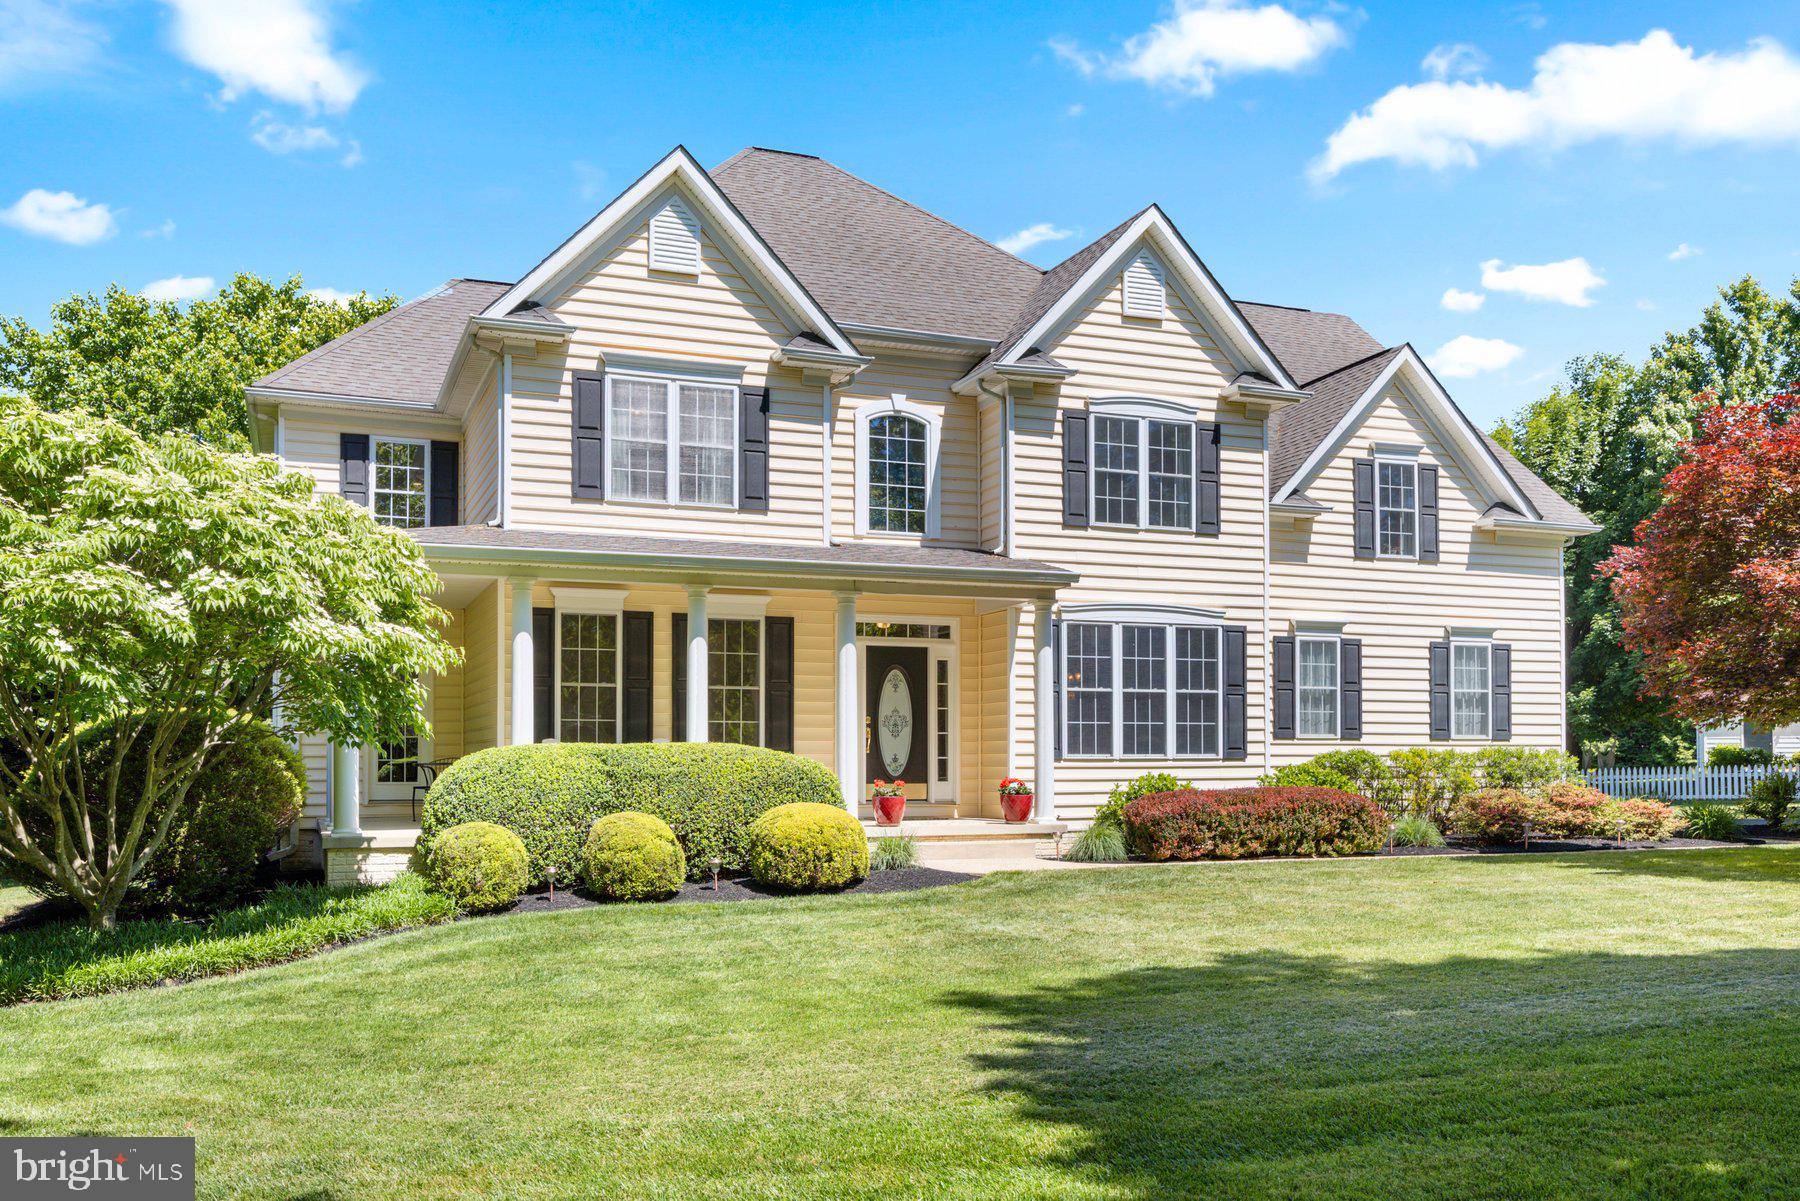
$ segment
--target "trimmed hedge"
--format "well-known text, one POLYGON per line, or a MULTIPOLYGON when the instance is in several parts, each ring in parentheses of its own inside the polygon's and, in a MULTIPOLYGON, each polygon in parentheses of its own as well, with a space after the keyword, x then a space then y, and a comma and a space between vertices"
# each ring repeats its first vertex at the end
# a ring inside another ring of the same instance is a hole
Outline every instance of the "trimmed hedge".
POLYGON ((450 898, 458 908, 472 913, 502 909, 514 903, 525 890, 528 875, 525 846, 513 832, 492 823, 476 821, 455 825, 424 844, 423 872, 431 887, 450 898))
POLYGON ((868 837, 860 823, 841 806, 812 803, 782 805, 763 814, 751 825, 748 850, 749 866, 754 879, 765 885, 797 891, 809 891, 844 887, 868 876, 870 865, 868 837))
POLYGON ((1315 788, 1252 787, 1216 790, 1185 790, 1142 797, 1125 808, 1124 817, 1127 839, 1133 853, 1152 859, 1242 858, 1278 855, 1332 856, 1372 852, 1383 845, 1388 824, 1385 813, 1373 800, 1337 789, 1315 788))
POLYGON ((583 879, 591 890, 606 898, 623 901, 663 899, 678 893, 686 877, 686 861, 679 843, 667 823, 652 815, 636 812, 622 812, 602 817, 593 824, 583 852, 583 879))
POLYGON ((555 865, 559 880, 579 877, 583 847, 596 819, 615 812, 636 811, 662 818, 671 827, 684 852, 690 879, 710 874, 710 860, 716 855, 727 872, 743 870, 749 825, 766 810, 788 803, 819 802, 843 809, 836 776, 815 761, 785 752, 727 744, 601 744, 561 743, 488 748, 459 759, 436 778, 422 809, 422 839, 470 819, 488 821, 513 830, 527 847, 532 885, 544 884, 546 866, 555 865))
POLYGON ((1536 838, 1553 839, 1618 836, 1621 820, 1626 838, 1636 841, 1662 841, 1682 831, 1687 821, 1675 808, 1646 798, 1615 800, 1600 791, 1580 784, 1554 784, 1537 797, 1516 789, 1498 788, 1479 790, 1461 799, 1449 817, 1452 832, 1488 843, 1522 842, 1527 822, 1536 838))

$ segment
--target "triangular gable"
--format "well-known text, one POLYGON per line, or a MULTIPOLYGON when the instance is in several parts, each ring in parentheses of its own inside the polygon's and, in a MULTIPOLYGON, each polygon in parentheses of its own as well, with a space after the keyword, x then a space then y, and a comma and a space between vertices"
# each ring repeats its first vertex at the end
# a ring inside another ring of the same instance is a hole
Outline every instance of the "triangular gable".
POLYGON ((1064 285, 1053 294, 1040 294, 999 348, 958 383, 959 389, 987 372, 1012 366, 1035 350, 1045 350, 1065 324, 1085 310, 1087 304, 1147 246, 1166 270, 1168 284, 1179 287, 1236 366, 1271 380, 1284 389, 1297 390, 1294 381, 1161 209, 1153 204, 1122 228, 1109 233, 1094 246, 1106 243, 1097 255, 1091 247, 1045 275, 1046 286, 1064 285))
MULTIPOLYGON (((1270 498, 1272 503, 1281 503, 1303 492, 1304 488, 1333 458, 1365 420, 1396 377, 1408 384, 1420 416, 1453 454, 1456 462, 1483 488, 1488 499, 1502 502, 1535 520, 1542 517, 1486 441, 1458 407, 1410 343, 1370 360, 1385 359, 1385 364, 1270 498)), ((1309 385, 1317 389, 1327 386, 1333 376, 1325 376, 1309 385)), ((1360 364, 1353 364, 1332 375, 1351 375, 1360 364)))
POLYGON ((523 304, 546 301, 561 293, 596 248, 620 231, 621 225, 667 188, 678 187, 696 210, 694 214, 717 238, 756 272, 775 300, 784 306, 803 332, 822 338, 836 353, 852 356, 859 354, 854 345, 683 146, 679 145, 559 246, 483 312, 483 316, 503 316, 523 304))

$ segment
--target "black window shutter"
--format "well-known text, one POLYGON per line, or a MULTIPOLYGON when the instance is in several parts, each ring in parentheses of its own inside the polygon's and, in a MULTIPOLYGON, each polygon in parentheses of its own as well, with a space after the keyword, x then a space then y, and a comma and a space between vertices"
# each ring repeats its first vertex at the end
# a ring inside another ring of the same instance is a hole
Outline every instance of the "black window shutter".
POLYGON ((1296 735, 1296 638, 1291 637, 1278 637, 1273 640, 1273 737, 1277 739, 1294 739, 1296 735))
POLYGON ((1223 667, 1224 671, 1222 757, 1228 760, 1243 760, 1247 758, 1247 697, 1246 626, 1225 626, 1222 630, 1223 667))
POLYGON ((672 740, 678 742, 687 741, 686 721, 688 620, 685 612, 671 615, 671 672, 672 740))
POLYGON ((557 736, 555 717, 556 610, 548 607, 533 607, 532 614, 533 653, 533 739, 540 742, 557 736))
POLYGON ((1510 741, 1512 736, 1511 650, 1509 645, 1496 643, 1491 646, 1491 736, 1494 741, 1510 741))
POLYGON ((433 440, 430 445, 431 488, 429 506, 429 524, 433 526, 452 526, 458 524, 459 488, 459 443, 433 440))
POLYGON ((1055 723, 1053 734, 1053 758, 1059 762, 1063 757, 1063 717, 1065 672, 1063 666, 1062 619, 1053 617, 1051 624, 1055 678, 1053 682, 1053 719, 1055 723))
POLYGON ((635 743, 653 741, 653 648, 654 614, 649 612, 626 612, 623 617, 622 675, 622 741, 635 743))
POLYGON ((1083 410, 1064 410, 1062 414, 1063 466, 1063 524, 1069 527, 1087 527, 1090 522, 1089 472, 1090 468, 1090 414, 1083 410))
POLYGON ((1374 559, 1376 542, 1375 483, 1375 465, 1373 460, 1363 459, 1354 462, 1354 514, 1355 558, 1374 559))
POLYGON ((370 496, 370 436, 366 434, 346 434, 340 434, 340 495, 352 503, 364 507, 368 507, 370 496))
POLYGON ((1360 639, 1340 639, 1340 737, 1345 740, 1360 740, 1362 736, 1362 699, 1363 695, 1362 644, 1360 639))
POLYGON ((1419 465, 1418 470, 1417 491, 1418 499, 1418 547, 1420 560, 1436 560, 1439 556, 1439 467, 1432 465, 1419 465))
POLYGON ((572 488, 574 498, 601 500, 605 496, 604 463, 605 419, 604 376, 602 372, 576 371, 572 380, 572 488))
POLYGON ((794 618, 787 616, 764 618, 765 660, 765 729, 764 744, 767 748, 792 752, 794 743, 794 705, 795 693, 794 618))
POLYGON ((765 388, 744 388, 740 390, 740 428, 738 506, 743 511, 767 512, 769 508, 769 390, 765 388))
POLYGON ((1215 535, 1221 532, 1220 509, 1220 427, 1218 423, 1202 422, 1196 425, 1194 505, 1195 529, 1198 534, 1215 535))
POLYGON ((1429 701, 1430 725, 1430 738, 1434 741, 1449 740, 1451 735, 1450 658, 1450 643, 1446 641, 1432 642, 1429 649, 1430 694, 1429 701))

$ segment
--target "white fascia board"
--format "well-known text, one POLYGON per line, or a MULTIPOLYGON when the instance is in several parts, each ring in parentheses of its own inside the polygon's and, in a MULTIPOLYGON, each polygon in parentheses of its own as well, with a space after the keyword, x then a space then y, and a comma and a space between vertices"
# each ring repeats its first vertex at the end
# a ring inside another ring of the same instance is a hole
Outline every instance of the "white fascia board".
POLYGON ((615 232, 616 226, 666 184, 679 180, 706 211, 716 228, 722 228, 800 318, 813 324, 814 331, 830 340, 835 350, 847 355, 858 354, 856 347, 743 217, 707 173, 683 146, 679 145, 483 311, 481 316, 505 316, 519 305, 548 293, 570 270, 583 261, 593 247, 615 232))
POLYGON ((1475 522, 1476 528, 1530 533, 1537 532, 1556 535, 1567 538, 1581 536, 1599 531, 1602 527, 1593 523, 1567 523, 1521 518, 1510 518, 1496 515, 1482 517, 1475 522))
POLYGON ((1352 432, 1359 427, 1395 377, 1403 371, 1425 402, 1423 416, 1450 445, 1461 465, 1472 470, 1497 498, 1535 519, 1537 512, 1464 415, 1419 358, 1415 349, 1408 344, 1397 354, 1282 487, 1271 503, 1280 503, 1302 489, 1337 452, 1352 432))
POLYGON ((559 343, 568 341, 574 332, 572 327, 560 324, 552 325, 535 321, 475 314, 468 319, 470 330, 491 330, 509 337, 522 337, 534 342, 559 343))
POLYGON ((252 402, 264 401, 287 407, 362 410, 375 409, 426 417, 446 417, 436 405, 356 395, 323 393, 296 389, 265 387, 246 388, 246 396, 252 402))

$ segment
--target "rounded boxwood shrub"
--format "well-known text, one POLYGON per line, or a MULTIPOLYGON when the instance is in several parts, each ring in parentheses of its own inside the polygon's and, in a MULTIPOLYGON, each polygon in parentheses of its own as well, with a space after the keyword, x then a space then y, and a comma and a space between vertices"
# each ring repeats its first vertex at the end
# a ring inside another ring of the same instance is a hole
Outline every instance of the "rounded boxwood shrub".
POLYGON ((512 831, 488 822, 475 821, 454 825, 431 838, 424 851, 422 865, 427 881, 436 890, 449 897, 459 908, 471 912, 490 911, 512 905, 525 890, 528 880, 527 853, 522 841, 512 831))
POLYGON ((655 816, 639 812, 621 812, 595 820, 583 850, 583 878, 590 889, 601 896, 620 901, 663 899, 678 892, 686 877, 686 860, 681 847, 669 825, 655 816))
POLYGON ((514 831, 527 846, 532 884, 543 884, 546 868, 553 865, 562 881, 579 878, 583 848, 595 820, 610 813, 632 811, 650 814, 667 822, 683 848, 691 878, 710 874, 710 860, 717 856, 726 872, 745 868, 745 842, 750 824, 765 810, 787 803, 818 802, 842 807, 836 776, 815 761, 785 752, 728 744, 599 744, 563 743, 490 748, 462 757, 438 776, 424 804, 420 820, 424 839, 463 821, 489 821, 514 831))
POLYGON ((868 837, 862 826, 841 804, 798 803, 779 806, 766 812, 753 823, 749 831, 748 864, 754 879, 768 886, 798 891, 841 888, 867 877, 869 869, 868 837))

